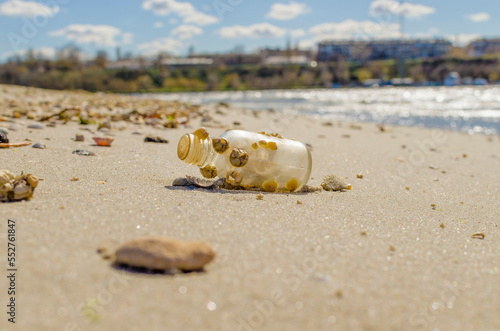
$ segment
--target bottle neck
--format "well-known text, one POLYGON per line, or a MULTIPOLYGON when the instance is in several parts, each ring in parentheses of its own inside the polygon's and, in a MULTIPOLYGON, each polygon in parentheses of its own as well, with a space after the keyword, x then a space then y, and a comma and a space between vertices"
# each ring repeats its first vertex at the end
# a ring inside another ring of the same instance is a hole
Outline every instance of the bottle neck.
POLYGON ((178 157, 184 162, 191 165, 195 165, 201 168, 205 167, 207 165, 211 164, 216 155, 212 145, 212 140, 209 136, 207 139, 201 139, 196 136, 192 134, 186 134, 182 136, 179 142, 177 150, 178 157))

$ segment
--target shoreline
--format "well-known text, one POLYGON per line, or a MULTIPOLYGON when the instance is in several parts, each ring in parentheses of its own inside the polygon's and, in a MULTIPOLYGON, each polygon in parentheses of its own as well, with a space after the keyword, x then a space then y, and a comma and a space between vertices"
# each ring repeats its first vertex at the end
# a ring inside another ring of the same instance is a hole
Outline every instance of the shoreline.
MULTIPOLYGON (((163 329, 260 330, 293 329, 329 330, 428 330, 432 329, 491 330, 500 328, 500 298, 494 294, 500 277, 498 242, 500 238, 500 172, 500 136, 467 135, 458 132, 386 125, 383 132, 375 124, 331 121, 331 125, 315 118, 201 105, 192 109, 179 103, 137 100, 115 95, 105 96, 106 102, 124 105, 119 109, 103 109, 94 96, 85 96, 89 114, 96 107, 94 118, 104 123, 106 117, 128 114, 136 106, 149 117, 132 121, 112 121, 108 132, 97 132, 98 124, 80 125, 72 120, 66 124, 57 119, 55 127, 27 128, 36 121, 22 117, 0 125, 16 124, 16 130, 9 130, 10 141, 44 142, 46 149, 28 147, 0 149, 0 166, 18 175, 23 171, 43 178, 30 201, 0 203, 1 233, 7 232, 7 218, 17 221, 19 255, 17 323, 24 330, 57 329, 92 330, 163 329), (313 168, 309 185, 318 186, 326 175, 335 174, 353 185, 351 191, 277 194, 262 193, 263 199, 257 199, 258 192, 172 188, 173 179, 187 175, 200 177, 200 171, 177 160, 176 149, 179 137, 204 125, 213 137, 230 128, 272 132, 312 145, 313 168), (172 275, 134 273, 113 268, 95 252, 104 241, 122 242, 147 235, 159 235, 184 240, 199 240, 212 244, 218 254, 204 272, 172 275), (111 147, 95 147, 90 137, 106 135, 115 139, 111 147), (167 128, 168 116, 162 117, 159 111, 170 112, 177 109, 178 128, 167 128), (148 133, 170 140, 168 144, 144 143, 148 133), (97 153, 94 157, 71 154, 78 148, 97 153), (72 141, 76 134, 84 134, 85 142, 72 141), (478 232, 486 234, 483 240, 470 237, 478 232)), ((67 92, 51 96, 64 107, 81 96, 67 92)), ((43 106, 32 114, 36 118, 45 112, 43 106)), ((2 277, 1 289, 8 280, 2 277)))

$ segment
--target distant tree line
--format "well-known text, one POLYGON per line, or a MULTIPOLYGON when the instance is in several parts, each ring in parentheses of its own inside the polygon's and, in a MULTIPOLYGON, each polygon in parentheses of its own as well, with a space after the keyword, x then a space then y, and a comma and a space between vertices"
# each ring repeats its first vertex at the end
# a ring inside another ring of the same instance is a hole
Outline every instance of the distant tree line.
MULTIPOLYGON (((334 84, 341 86, 357 86, 367 79, 378 79, 389 80, 400 75, 401 66, 395 60, 373 61, 362 63, 339 61, 327 63, 319 63, 314 67, 307 65, 266 66, 260 65, 185 67, 169 67, 161 65, 160 57, 152 66, 145 64, 137 69, 107 69, 108 59, 105 53, 101 52, 91 61, 82 61, 74 54, 59 57, 55 60, 42 59, 29 54, 23 58, 19 57, 0 65, 0 83, 20 85, 62 90, 67 89, 71 90, 80 89, 93 92, 102 91, 125 93, 145 92, 193 91, 308 88, 321 87, 330 87, 334 84)), ((433 82, 441 83, 448 73, 454 71, 459 72, 462 77, 483 78, 493 81, 500 81, 500 57, 496 56, 472 59, 452 53, 448 58, 407 61, 404 66, 406 76, 411 77, 416 83, 433 82)))

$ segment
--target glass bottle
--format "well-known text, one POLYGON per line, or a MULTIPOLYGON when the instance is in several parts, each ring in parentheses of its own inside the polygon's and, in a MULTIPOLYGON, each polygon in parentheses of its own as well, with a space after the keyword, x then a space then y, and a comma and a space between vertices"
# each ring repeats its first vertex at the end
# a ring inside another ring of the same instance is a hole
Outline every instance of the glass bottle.
POLYGON ((230 130, 218 137, 212 139, 205 128, 201 128, 190 134, 186 134, 180 138, 177 150, 178 157, 185 163, 198 166, 202 174, 206 178, 225 177, 228 184, 235 186, 241 186, 245 188, 262 188, 269 192, 291 192, 300 190, 308 181, 311 173, 312 165, 312 158, 309 149, 302 143, 294 140, 286 139, 277 134, 267 134, 263 132, 257 133, 239 130, 230 130))

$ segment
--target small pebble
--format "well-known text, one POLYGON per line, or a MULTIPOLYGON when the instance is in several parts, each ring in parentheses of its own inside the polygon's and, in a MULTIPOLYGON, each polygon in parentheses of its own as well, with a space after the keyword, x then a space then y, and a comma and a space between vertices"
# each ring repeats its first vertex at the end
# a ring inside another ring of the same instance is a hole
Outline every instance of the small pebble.
POLYGON ((75 141, 81 142, 85 141, 85 138, 83 134, 76 134, 75 139, 75 141))
POLYGON ((297 204, 300 205, 304 204, 299 200, 297 200, 297 204))
POLYGON ((17 131, 21 129, 22 128, 18 125, 16 124, 12 124, 9 126, 9 130, 13 131, 17 131))
POLYGON ((32 145, 32 148, 43 149, 47 148, 46 147, 46 145, 42 143, 36 143, 32 145))
POLYGON ((358 174, 356 175, 358 179, 363 179, 364 175, 363 177, 363 174, 358 174))
POLYGON ((44 126, 38 123, 33 123, 29 125, 26 127, 29 129, 44 129, 44 126))
POLYGON ((259 200, 263 200, 264 199, 264 195, 260 194, 258 195, 257 195, 256 199, 259 200))
POLYGON ((445 224, 443 223, 441 223, 440 226, 443 230, 445 228, 445 224))
POLYGON ((169 141, 168 140, 158 136, 147 136, 144 140, 144 142, 161 143, 169 143, 169 141))

